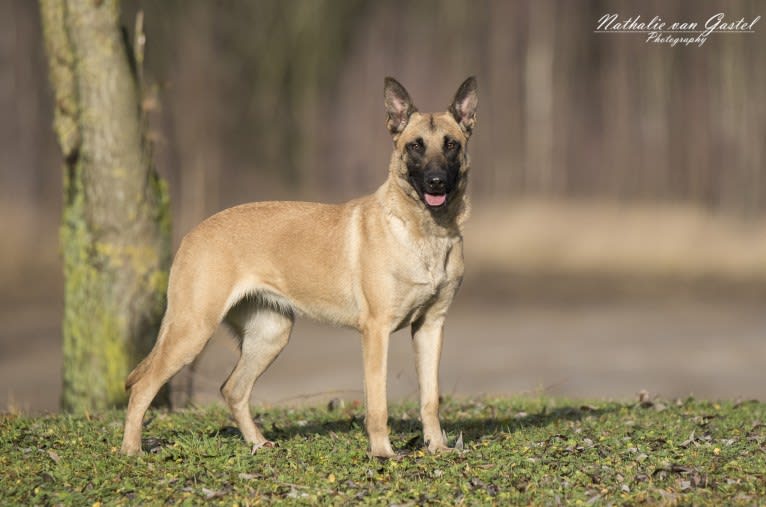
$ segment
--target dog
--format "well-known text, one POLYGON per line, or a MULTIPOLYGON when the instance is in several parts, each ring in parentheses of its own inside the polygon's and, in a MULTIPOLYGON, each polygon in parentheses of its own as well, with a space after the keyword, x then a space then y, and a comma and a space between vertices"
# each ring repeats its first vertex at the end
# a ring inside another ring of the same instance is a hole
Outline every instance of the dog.
POLYGON ((389 334, 411 325, 419 386, 420 413, 425 444, 431 453, 448 449, 439 421, 438 371, 446 313, 462 281, 464 269, 462 227, 470 209, 465 189, 470 166, 466 147, 476 123, 477 81, 471 76, 462 83, 446 113, 419 113, 405 88, 393 78, 384 79, 385 122, 394 142, 387 181, 374 193, 339 205, 299 202, 258 202, 231 207, 205 220, 183 238, 170 270, 166 310, 156 343, 145 359, 129 375, 125 384, 130 393, 121 452, 130 455, 141 453, 142 418, 159 389, 176 373, 199 354, 220 322, 226 322, 241 341, 241 357, 221 389, 244 439, 256 448, 273 446, 254 423, 248 402, 254 383, 287 344, 296 314, 358 330, 362 336, 366 424, 370 454, 381 458, 395 455, 389 440, 386 381, 389 334))

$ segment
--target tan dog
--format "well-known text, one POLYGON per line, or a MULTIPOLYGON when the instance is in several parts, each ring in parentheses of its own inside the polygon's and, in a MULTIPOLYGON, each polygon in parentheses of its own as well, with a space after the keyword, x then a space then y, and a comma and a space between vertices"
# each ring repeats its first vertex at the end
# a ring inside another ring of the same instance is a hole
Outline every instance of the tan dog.
POLYGON ((248 403, 254 383, 287 344, 296 314, 359 330, 362 334, 365 387, 366 423, 372 456, 390 457, 394 454, 388 437, 386 387, 387 355, 390 332, 411 325, 418 375, 424 440, 430 452, 447 449, 438 418, 438 370, 445 315, 463 276, 463 260, 461 226, 468 213, 466 189, 469 160, 465 149, 476 120, 476 80, 471 76, 460 87, 447 113, 419 114, 405 89, 394 79, 386 78, 384 91, 387 125, 394 142, 387 181, 373 194, 339 205, 296 202, 266 202, 246 204, 225 210, 202 222, 183 239, 170 272, 167 309, 155 347, 129 376, 125 385, 131 389, 121 452, 132 455, 141 452, 142 417, 161 386, 199 354, 220 322, 225 321, 241 339, 241 358, 221 389, 245 440, 257 447, 270 445, 252 419, 248 403))

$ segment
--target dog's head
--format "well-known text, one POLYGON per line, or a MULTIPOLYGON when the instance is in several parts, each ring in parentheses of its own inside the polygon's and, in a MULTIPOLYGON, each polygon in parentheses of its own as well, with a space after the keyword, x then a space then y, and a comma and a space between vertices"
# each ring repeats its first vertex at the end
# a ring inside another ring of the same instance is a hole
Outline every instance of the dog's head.
POLYGON ((384 94, 387 117, 386 125, 394 140, 395 153, 399 158, 398 176, 409 184, 413 191, 408 193, 423 202, 427 209, 435 211, 447 208, 450 202, 465 185, 463 180, 468 169, 467 144, 476 122, 476 110, 478 101, 476 79, 471 76, 462 83, 446 113, 419 113, 404 87, 393 78, 387 77, 385 81, 384 94))

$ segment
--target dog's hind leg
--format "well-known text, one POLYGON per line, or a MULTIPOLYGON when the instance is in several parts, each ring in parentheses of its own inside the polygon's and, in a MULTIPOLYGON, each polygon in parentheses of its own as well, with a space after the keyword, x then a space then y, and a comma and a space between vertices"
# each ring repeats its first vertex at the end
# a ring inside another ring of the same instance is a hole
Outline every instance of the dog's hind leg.
POLYGON ((130 397, 126 417, 122 448, 124 454, 133 455, 141 452, 141 433, 143 417, 160 388, 185 365, 189 363, 200 353, 218 325, 216 319, 194 319, 176 314, 169 310, 165 317, 159 337, 153 349, 128 377, 127 385, 130 389, 130 397))
POLYGON ((225 320, 241 339, 241 355, 236 366, 221 388, 221 392, 231 410, 245 440, 255 445, 265 445, 269 443, 253 421, 249 404, 250 396, 255 382, 279 354, 288 342, 294 319, 291 311, 282 312, 278 309, 272 309, 256 301, 243 300, 230 311, 225 320))

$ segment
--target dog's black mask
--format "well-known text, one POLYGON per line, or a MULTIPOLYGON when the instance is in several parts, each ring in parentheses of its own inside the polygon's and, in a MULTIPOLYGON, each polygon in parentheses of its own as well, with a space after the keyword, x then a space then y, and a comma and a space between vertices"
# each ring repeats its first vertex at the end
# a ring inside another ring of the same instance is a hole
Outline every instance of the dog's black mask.
POLYGON ((428 209, 436 210, 446 208, 453 192, 457 186, 460 175, 461 160, 460 153, 462 148, 457 140, 445 135, 441 147, 427 147, 423 138, 418 138, 406 145, 406 161, 408 172, 408 180, 428 209))

